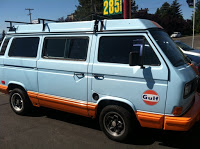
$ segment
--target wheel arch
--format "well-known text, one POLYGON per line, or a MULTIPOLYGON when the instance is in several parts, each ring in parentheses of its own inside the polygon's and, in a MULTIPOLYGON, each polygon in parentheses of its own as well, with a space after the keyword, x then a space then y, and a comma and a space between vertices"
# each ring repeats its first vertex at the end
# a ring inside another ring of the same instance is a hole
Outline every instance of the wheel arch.
POLYGON ((8 84, 8 91, 10 91, 16 88, 19 88, 25 91, 26 93, 26 89, 24 85, 25 84, 19 83, 21 82, 10 81, 8 84))
POLYGON ((98 107, 97 105, 97 118, 101 112, 103 108, 109 105, 116 105, 124 107, 126 109, 135 117, 135 113, 136 109, 133 103, 128 100, 120 98, 109 97, 106 97, 99 99, 97 103, 98 107))

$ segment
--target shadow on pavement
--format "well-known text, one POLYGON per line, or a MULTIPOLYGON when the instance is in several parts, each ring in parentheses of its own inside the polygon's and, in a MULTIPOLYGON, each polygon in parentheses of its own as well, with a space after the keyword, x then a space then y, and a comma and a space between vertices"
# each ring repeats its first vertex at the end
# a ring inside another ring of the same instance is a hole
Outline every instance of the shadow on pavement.
POLYGON ((159 144, 160 146, 164 146, 168 147, 185 149, 189 149, 196 148, 194 149, 200 148, 200 124, 196 124, 190 131, 186 132, 165 131, 161 130, 152 129, 144 128, 140 128, 140 129, 136 138, 130 142, 130 144, 139 145, 151 145, 155 143, 159 144))
POLYGON ((90 118, 69 113, 56 110, 47 108, 40 107, 42 108, 34 108, 32 112, 28 115, 26 116, 36 117, 47 116, 45 117, 57 120, 62 121, 73 124, 82 126, 98 130, 100 131, 100 128, 97 121, 90 118))
MULTIPOLYGON (((171 147, 175 148, 188 149, 195 148, 195 149, 200 147, 200 123, 197 123, 191 130, 187 132, 183 132, 165 131, 154 129, 144 128, 140 128, 136 131, 136 135, 130 139, 124 144, 141 145, 147 145, 145 146, 151 145, 155 143, 159 144, 161 146, 171 147)), ((100 128, 97 120, 95 120, 81 116, 68 113, 51 109, 45 108, 37 108, 32 112, 30 116, 36 117, 45 116, 49 118, 73 124, 82 126, 100 131, 100 128)))

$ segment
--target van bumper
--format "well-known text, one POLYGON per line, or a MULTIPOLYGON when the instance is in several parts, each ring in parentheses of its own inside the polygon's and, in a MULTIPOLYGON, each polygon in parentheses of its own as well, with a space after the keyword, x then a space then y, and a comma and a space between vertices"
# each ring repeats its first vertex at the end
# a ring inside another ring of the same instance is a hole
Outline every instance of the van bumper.
POLYGON ((168 130, 181 131, 188 131, 196 122, 200 120, 200 94, 196 93, 195 98, 194 104, 192 106, 188 112, 182 116, 178 117, 170 116, 165 116, 164 121, 164 130, 168 130))
POLYGON ((8 88, 7 86, 1 85, 0 86, 0 92, 5 93, 3 94, 8 94, 9 93, 8 88))

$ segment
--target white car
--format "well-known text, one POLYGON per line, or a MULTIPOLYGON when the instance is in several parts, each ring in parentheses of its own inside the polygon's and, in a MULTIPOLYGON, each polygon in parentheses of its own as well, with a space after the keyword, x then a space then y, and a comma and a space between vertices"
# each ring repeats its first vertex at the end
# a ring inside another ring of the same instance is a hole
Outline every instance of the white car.
POLYGON ((173 38, 177 38, 181 37, 181 33, 179 32, 175 32, 169 37, 173 38))
POLYGON ((200 63, 200 50, 195 49, 184 43, 180 41, 174 41, 179 47, 185 55, 186 55, 191 59, 197 63, 200 63))
POLYGON ((188 45, 180 41, 174 41, 185 55, 190 58, 190 59, 195 65, 199 72, 200 72, 200 50, 196 49, 194 49, 188 45))

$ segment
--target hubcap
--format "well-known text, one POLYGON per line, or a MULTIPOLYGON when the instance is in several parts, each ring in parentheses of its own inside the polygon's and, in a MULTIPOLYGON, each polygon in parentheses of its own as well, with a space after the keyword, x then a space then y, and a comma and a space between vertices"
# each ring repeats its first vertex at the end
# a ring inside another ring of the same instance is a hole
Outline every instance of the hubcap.
POLYGON ((120 136, 124 133, 125 129, 125 124, 123 119, 118 113, 114 112, 108 112, 105 116, 103 121, 104 125, 105 128, 110 135, 115 136, 120 136))
POLYGON ((23 102, 21 95, 18 93, 14 93, 11 98, 11 104, 13 108, 17 111, 21 111, 23 108, 24 103, 23 102))

